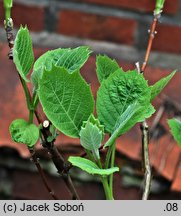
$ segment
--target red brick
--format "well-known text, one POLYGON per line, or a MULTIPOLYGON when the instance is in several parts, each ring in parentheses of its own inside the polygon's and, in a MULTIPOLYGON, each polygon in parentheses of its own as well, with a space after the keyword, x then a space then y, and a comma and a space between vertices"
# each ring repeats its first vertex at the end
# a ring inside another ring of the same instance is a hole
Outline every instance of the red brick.
POLYGON ((0 25, 3 25, 4 23, 4 10, 2 1, 0 1, 0 25))
MULTIPOLYGON (((14 3, 12 11, 12 17, 14 22, 14 26, 18 28, 19 28, 21 24, 23 25, 27 25, 30 30, 33 31, 42 31, 44 28, 44 22, 45 8, 41 6, 29 5, 25 5, 18 3, 14 3)), ((1 18, 0 25, 3 25, 4 15, 4 11, 3 6, 4 5, 0 4, 0 14, 1 18)))
POLYGON ((180 40, 181 36, 181 26, 163 25, 165 24, 161 25, 157 28, 158 34, 157 34, 153 44, 153 49, 165 52, 180 53, 181 53, 181 44, 180 40))
POLYGON ((174 180, 176 170, 178 169, 178 164, 180 156, 181 151, 180 150, 176 143, 172 141, 170 141, 170 136, 169 134, 167 135, 162 137, 158 142, 152 141, 150 144, 150 155, 151 163, 153 166, 157 171, 159 173, 167 179, 171 181, 174 180))
POLYGON ((181 164, 179 164, 178 168, 174 181, 172 185, 172 188, 170 188, 174 191, 181 192, 181 164))
MULTIPOLYGON (((73 1, 80 2, 85 2, 98 4, 103 5, 116 7, 120 7, 133 10, 141 11, 146 12, 150 12, 154 10, 155 5, 155 1, 151 0, 152 1, 148 0, 75 0, 73 1)), ((179 6, 179 1, 177 0, 174 0, 170 1, 166 1, 165 4, 165 9, 164 11, 169 14, 176 14, 174 13, 178 12, 179 6)))
MULTIPOLYGON (((177 145, 175 141, 173 141, 171 145, 172 145, 170 149, 171 149, 166 158, 165 157, 166 162, 165 160, 165 166, 163 170, 162 175, 166 177, 168 179, 174 180, 175 176, 176 173, 178 168, 179 168, 178 164, 179 164, 181 154, 181 150, 179 146, 177 145)), ((163 159, 164 157, 166 155, 163 155, 163 159)), ((168 146, 167 148, 169 148, 168 146)))
POLYGON ((89 38, 97 40, 102 40, 115 42, 129 44, 133 44, 134 42, 134 36, 137 25, 136 21, 129 19, 110 17, 102 16, 98 15, 79 12, 75 11, 70 11, 67 10, 60 12, 60 22, 58 28, 58 32, 62 34, 84 38, 89 38))

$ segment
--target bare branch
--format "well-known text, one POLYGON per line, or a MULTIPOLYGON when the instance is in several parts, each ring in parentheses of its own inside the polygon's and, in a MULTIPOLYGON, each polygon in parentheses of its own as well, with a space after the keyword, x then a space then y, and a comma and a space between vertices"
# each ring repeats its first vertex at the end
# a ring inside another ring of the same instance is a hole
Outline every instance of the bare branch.
POLYGON ((143 166, 145 174, 144 181, 144 191, 142 197, 143 200, 147 200, 150 192, 151 182, 151 169, 149 155, 149 151, 148 147, 149 141, 149 129, 147 124, 145 120, 141 125, 142 137, 142 150, 143 166))
POLYGON ((42 168, 41 167, 41 166, 35 154, 35 151, 31 149, 29 149, 33 163, 34 163, 38 171, 45 186, 47 190, 54 200, 58 200, 58 198, 56 194, 55 195, 54 191, 52 191, 51 187, 50 187, 45 175, 45 174, 42 168))

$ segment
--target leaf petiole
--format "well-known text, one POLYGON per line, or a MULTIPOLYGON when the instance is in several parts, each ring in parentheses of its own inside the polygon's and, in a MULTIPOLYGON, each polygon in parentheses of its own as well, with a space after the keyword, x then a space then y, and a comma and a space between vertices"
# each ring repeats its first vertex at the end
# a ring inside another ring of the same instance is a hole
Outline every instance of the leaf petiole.
MULTIPOLYGON (((109 186, 108 182, 108 178, 105 176, 101 176, 101 179, 103 186, 107 201, 108 200, 113 200, 114 199, 112 193, 112 191, 109 186)), ((102 170, 102 166, 100 158, 97 162, 97 163, 100 169, 101 168, 102 170)))
POLYGON ((29 123, 33 123, 34 112, 34 108, 33 103, 31 100, 31 96, 30 95, 29 90, 25 81, 25 80, 20 77, 21 82, 22 84, 26 99, 27 106, 29 111, 29 123))
POLYGON ((108 200, 114 200, 111 194, 108 182, 107 177, 101 177, 101 179, 105 193, 107 201, 108 200))
MULTIPOLYGON (((110 168, 114 167, 115 161, 116 146, 116 141, 112 146, 112 150, 111 159, 110 168)), ((110 174, 109 179, 109 186, 111 195, 113 196, 113 174, 114 173, 110 174)))

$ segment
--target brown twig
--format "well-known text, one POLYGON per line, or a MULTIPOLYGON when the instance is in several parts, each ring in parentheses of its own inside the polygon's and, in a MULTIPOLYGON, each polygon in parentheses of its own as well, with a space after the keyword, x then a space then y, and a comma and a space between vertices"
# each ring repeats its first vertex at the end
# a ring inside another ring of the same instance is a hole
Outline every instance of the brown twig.
POLYGON ((141 125, 142 137, 142 154, 144 170, 145 174, 144 183, 144 191, 142 196, 142 200, 147 200, 150 192, 151 182, 151 169, 149 155, 149 151, 148 147, 149 143, 149 129, 147 124, 145 120, 141 125))
MULTIPOLYGON (((48 135, 48 131, 43 128, 41 131, 43 135, 44 139, 44 144, 43 146, 47 148, 47 149, 51 155, 52 160, 55 165, 55 166, 57 169, 59 174, 63 176, 62 177, 72 197, 72 199, 79 199, 79 197, 76 191, 70 176, 68 170, 69 170, 68 166, 69 167, 68 163, 65 163, 65 161, 63 157, 57 149, 53 142, 47 142, 48 135)), ((5 27, 7 38, 8 44, 10 48, 10 51, 8 55, 10 60, 13 60, 13 52, 14 40, 13 31, 13 21, 14 20, 10 19, 11 22, 5 23, 6 24, 5 27)), ((36 109, 34 112, 39 124, 41 124, 43 123, 41 117, 36 109)), ((31 101, 32 101, 32 97, 28 88, 27 89, 28 93, 31 101)), ((23 86, 22 81, 22 80, 20 76, 19 77, 20 81, 23 86)))
POLYGON ((33 149, 29 149, 33 163, 34 163, 38 171, 45 186, 47 190, 54 200, 58 200, 58 198, 54 192, 55 191, 52 191, 51 187, 50 187, 45 175, 45 174, 42 168, 41 167, 41 166, 35 154, 35 151, 33 149))
POLYGON ((73 200, 78 200, 80 199, 73 184, 72 180, 70 176, 69 171, 71 167, 71 164, 70 164, 64 160, 63 156, 60 154, 57 148, 54 144, 53 142, 47 142, 48 135, 48 131, 44 128, 41 130, 44 138, 43 142, 43 146, 47 149, 51 156, 51 158, 54 164, 57 169, 58 172, 62 177, 68 189, 70 194, 71 194, 73 200))
POLYGON ((150 36, 149 34, 149 39, 147 48, 144 61, 141 68, 141 72, 144 73, 147 66, 148 62, 152 47, 153 41, 155 37, 156 31, 155 32, 159 16, 157 15, 155 16, 154 17, 153 21, 151 25, 151 29, 149 30, 150 36))
MULTIPOLYGON (((141 124, 142 138, 142 159, 143 169, 145 173, 144 178, 144 186, 142 198, 143 200, 147 200, 150 192, 151 184, 151 168, 149 154, 149 147, 148 149, 149 141, 149 129, 146 121, 145 121, 141 124)), ((147 66, 151 51, 154 38, 155 38, 156 30, 157 23, 160 16, 160 14, 156 14, 158 15, 154 15, 154 18, 149 31, 149 38, 146 52, 143 64, 142 65, 141 70, 140 72, 144 74, 145 70, 147 66)))

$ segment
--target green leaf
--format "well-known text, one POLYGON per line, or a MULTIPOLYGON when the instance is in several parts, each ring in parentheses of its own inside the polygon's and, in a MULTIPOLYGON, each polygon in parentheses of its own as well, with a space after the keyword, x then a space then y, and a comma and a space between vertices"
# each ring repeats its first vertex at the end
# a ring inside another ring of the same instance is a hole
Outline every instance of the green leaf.
POLYGON ((100 125, 100 123, 98 119, 97 119, 92 115, 91 115, 88 120, 89 121, 84 122, 82 128, 81 126, 80 137, 80 142, 83 147, 88 150, 92 151, 93 154, 95 159, 100 159, 99 152, 99 148, 101 145, 101 144, 103 137, 104 132, 102 131, 104 130, 102 125, 100 125))
POLYGON ((127 109, 125 111, 119 118, 116 123, 114 130, 111 135, 111 136, 105 144, 104 147, 105 148, 114 144, 117 138, 128 131, 130 129, 139 121, 140 122, 144 121, 145 119, 150 117, 150 114, 154 113, 155 111, 154 107, 150 104, 150 105, 147 110, 143 110, 143 108, 139 103, 135 102, 134 104, 129 105, 127 109), (140 115, 136 114, 140 112, 144 113, 143 114, 142 116, 143 118, 138 120, 139 116, 140 115))
POLYGON ((109 146, 113 145, 113 144, 119 136, 126 132, 127 131, 133 126, 134 126, 135 122, 136 121, 132 120, 133 116, 139 111, 139 109, 141 106, 136 103, 129 105, 127 109, 124 112, 118 119, 116 123, 115 127, 111 136, 107 142, 105 143, 104 148, 108 147, 109 146))
POLYGON ((24 27, 20 27, 20 29, 17 34, 15 41, 13 52, 13 56, 14 62, 19 73, 22 78, 27 82, 30 81, 26 78, 29 73, 34 61, 34 56, 33 52, 32 41, 28 30, 27 27, 23 28, 24 27))
POLYGON ((32 75, 31 76, 32 82, 34 86, 35 90, 38 89, 38 83, 41 78, 45 67, 47 71, 48 70, 51 70, 53 64, 54 66, 58 60, 62 55, 64 51, 64 49, 59 49, 61 48, 49 51, 48 51, 39 57, 35 62, 32 75))
POLYGON ((85 63, 88 59, 91 52, 87 46, 82 46, 74 49, 68 49, 68 51, 63 53, 63 55, 59 59, 56 64, 58 66, 62 67, 66 69, 71 73, 76 72, 74 71, 80 70, 80 69, 85 63))
POLYGON ((165 77, 161 79, 152 86, 150 86, 151 90, 151 102, 158 94, 162 93, 161 92, 173 77, 175 75, 176 71, 173 71, 171 74, 166 77, 165 77))
POLYGON ((24 120, 22 119, 15 119, 11 124, 9 129, 11 134, 12 140, 18 143, 22 143, 27 145, 27 146, 31 148, 32 147, 36 144, 39 138, 39 130, 37 126, 33 124, 30 124, 24 120))
POLYGON ((100 119, 95 118, 93 114, 91 114, 87 121, 83 121, 82 127, 84 128, 86 126, 87 122, 93 123, 92 124, 97 126, 98 127, 100 131, 102 131, 103 136, 104 134, 104 125, 101 125, 100 121, 98 120, 100 119))
POLYGON ((79 137, 79 133, 83 121, 87 120, 90 115, 94 109, 94 100, 91 92, 90 87, 81 76, 78 71, 71 74, 63 68, 61 68, 53 65, 51 71, 45 70, 43 74, 42 78, 39 83, 40 87, 38 92, 41 104, 46 115, 55 127, 63 133, 68 136, 73 137, 79 137))
POLYGON ((42 76, 44 69, 45 68, 50 71, 52 67, 52 65, 56 65, 64 68, 70 73, 72 73, 80 69, 85 63, 89 57, 89 56, 91 52, 87 46, 82 46, 74 49, 66 48, 68 49, 57 49, 49 51, 44 54, 38 58, 34 65, 34 67, 31 79, 35 88, 35 91, 38 87, 38 83, 40 79, 42 76))
POLYGON ((102 83, 103 80, 108 78, 110 74, 111 74, 117 70, 119 69, 121 70, 117 62, 116 61, 111 59, 107 56, 103 56, 99 55, 98 57, 97 55, 96 62, 96 71, 99 82, 102 83))
MULTIPOLYGON (((127 108, 131 105, 136 103, 138 106, 138 111, 134 113, 128 125, 133 125, 149 117, 153 114, 154 110, 153 108, 150 109, 151 104, 150 103, 151 92, 146 80, 144 78, 142 74, 137 73, 137 71, 121 72, 118 70, 104 80, 98 91, 97 98, 97 109, 98 117, 101 123, 103 123, 107 132, 112 133, 114 132, 115 127, 119 121, 119 120, 125 111, 131 111, 127 108)), ((124 132, 127 130, 125 129, 122 131, 124 132)))
POLYGON ((181 121, 180 121, 177 119, 171 119, 167 121, 169 122, 168 123, 171 130, 171 132, 174 138, 180 147, 181 147, 181 121))
POLYGON ((75 157, 71 156, 68 160, 68 161, 73 164, 72 165, 77 167, 85 171, 90 174, 94 175, 95 174, 103 176, 109 175, 120 170, 119 169, 118 167, 115 167, 107 169, 101 169, 93 162, 87 159, 79 157, 75 157))

